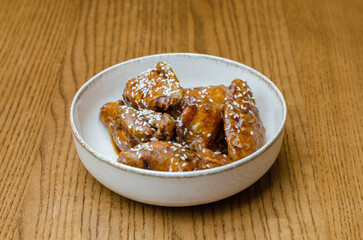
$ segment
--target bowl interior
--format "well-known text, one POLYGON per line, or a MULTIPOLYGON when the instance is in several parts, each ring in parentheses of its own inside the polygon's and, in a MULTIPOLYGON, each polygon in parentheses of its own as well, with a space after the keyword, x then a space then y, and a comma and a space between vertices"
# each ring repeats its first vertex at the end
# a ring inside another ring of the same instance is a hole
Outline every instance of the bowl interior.
POLYGON ((112 161, 117 161, 117 156, 112 146, 110 136, 106 128, 99 119, 99 110, 104 103, 121 99, 123 90, 128 79, 136 76, 140 73, 155 66, 158 61, 164 61, 170 64, 183 87, 191 87, 215 85, 223 84, 228 86, 233 79, 238 78, 245 79, 253 92, 260 115, 266 130, 266 142, 270 142, 283 126, 286 113, 285 104, 282 95, 278 90, 266 77, 254 70, 242 64, 225 59, 206 55, 192 54, 159 54, 132 60, 113 66, 103 71, 95 76, 84 85, 78 92, 72 104, 72 116, 75 129, 86 144, 93 150, 99 154, 112 161))

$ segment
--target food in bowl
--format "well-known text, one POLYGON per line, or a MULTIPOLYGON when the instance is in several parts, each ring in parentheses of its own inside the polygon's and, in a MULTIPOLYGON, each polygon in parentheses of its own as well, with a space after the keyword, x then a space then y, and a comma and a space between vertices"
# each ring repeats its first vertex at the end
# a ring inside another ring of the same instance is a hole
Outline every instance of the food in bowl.
POLYGON ((110 102, 103 105, 100 111, 100 119, 109 131, 115 144, 119 151, 118 162, 131 166, 145 169, 170 172, 203 170, 225 165, 250 155, 264 145, 265 141, 264 135, 265 131, 252 92, 246 82, 240 79, 234 79, 228 87, 222 85, 184 89, 170 66, 164 62, 158 62, 155 67, 140 74, 135 78, 129 79, 123 93, 123 99, 116 102, 110 102))
POLYGON ((262 177, 271 167, 276 160, 282 146, 287 112, 286 103, 283 96, 275 84, 265 76, 257 71, 243 64, 227 59, 208 55, 188 53, 169 53, 141 57, 123 62, 110 67, 95 75, 78 90, 72 102, 70 110, 70 122, 75 145, 79 158, 92 176, 109 189, 123 196, 140 202, 162 206, 189 206, 213 202, 233 195, 245 189, 262 177), (246 80, 253 93, 263 125, 266 129, 264 136, 265 142, 263 146, 255 152, 241 159, 222 166, 200 171, 171 172, 165 171, 151 171, 146 169, 134 167, 117 162, 118 155, 110 141, 110 136, 104 125, 99 119, 99 107, 108 102, 115 102, 121 98, 121 94, 129 78, 137 76, 141 72, 160 61, 170 63, 184 89, 200 86, 219 85, 229 86, 232 80, 236 77, 246 80))

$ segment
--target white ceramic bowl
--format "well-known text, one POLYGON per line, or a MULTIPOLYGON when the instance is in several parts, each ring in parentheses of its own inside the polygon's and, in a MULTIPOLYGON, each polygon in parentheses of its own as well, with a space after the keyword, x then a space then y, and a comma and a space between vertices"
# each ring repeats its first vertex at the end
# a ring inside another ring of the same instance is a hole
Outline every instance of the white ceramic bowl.
POLYGON ((128 198, 145 203, 164 206, 188 206, 213 202, 233 195, 243 190, 255 182, 266 173, 276 159, 281 147, 286 117, 286 104, 282 95, 275 85, 267 78, 255 70, 240 63, 214 56, 186 53, 173 53, 148 56, 127 61, 113 66, 101 72, 92 78, 81 87, 74 97, 70 111, 70 120, 75 144, 79 157, 89 172, 100 182, 113 191, 128 198), (170 64, 181 83, 183 87, 205 86, 223 84, 228 86, 234 78, 240 78, 246 80, 253 92, 260 115, 266 130, 266 144, 252 155, 227 165, 213 169, 189 172, 166 172, 154 171, 136 168, 121 164, 117 162, 117 156, 113 148, 108 131, 98 118, 100 108, 104 103, 121 99, 123 90, 128 79, 154 66, 159 61, 164 61, 170 64))

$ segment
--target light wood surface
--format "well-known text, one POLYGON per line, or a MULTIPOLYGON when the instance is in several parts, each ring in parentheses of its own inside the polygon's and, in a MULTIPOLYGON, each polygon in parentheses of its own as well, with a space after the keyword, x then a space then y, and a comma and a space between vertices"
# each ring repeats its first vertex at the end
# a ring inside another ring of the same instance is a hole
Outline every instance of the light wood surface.
POLYGON ((363 178, 362 171, 363 149, 363 0, 308 0, 300 1, 278 0, 217 1, 213 0, 189 1, 180 0, 124 1, 85 0, 65 1, 37 0, 32 1, 4 0, 0 2, 0 144, 0 239, 363 239, 363 178), (112 65, 135 57, 166 52, 191 52, 215 55, 241 62, 256 69, 268 77, 279 87, 287 101, 288 111, 285 139, 277 161, 266 175, 246 190, 225 200, 206 205, 182 208, 168 208, 151 206, 129 200, 107 189, 90 175, 79 160, 72 139, 69 120, 69 107, 75 93, 91 76, 112 65))

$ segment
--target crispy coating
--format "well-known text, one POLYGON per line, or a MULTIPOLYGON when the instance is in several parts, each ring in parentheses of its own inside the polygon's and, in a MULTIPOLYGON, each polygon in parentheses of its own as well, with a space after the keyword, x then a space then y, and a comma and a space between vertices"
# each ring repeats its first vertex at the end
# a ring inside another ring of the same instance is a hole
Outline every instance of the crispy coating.
POLYGON ((211 168, 224 165, 232 162, 224 155, 207 150, 198 153, 182 147, 180 144, 162 141, 151 141, 151 142, 139 144, 134 148, 127 151, 122 151, 119 155, 118 162, 131 166, 151 170, 177 172, 198 170, 211 168))
POLYGON ((239 79, 234 79, 227 91, 226 102, 224 108, 224 113, 223 117, 225 134, 228 146, 228 156, 234 161, 245 157, 251 154, 264 145, 264 128, 251 91, 246 82, 239 79))
POLYGON ((167 111, 168 109, 179 105, 183 97, 184 91, 170 66, 163 62, 158 62, 156 65, 156 69, 151 69, 139 75, 135 78, 130 79, 127 83, 123 93, 124 101, 136 109, 150 109, 156 111, 167 111))
POLYGON ((190 105, 185 107, 177 121, 176 132, 176 138, 177 142, 185 146, 189 146, 193 150, 198 151, 204 148, 209 148, 214 149, 215 141, 218 137, 219 130, 222 126, 223 120, 222 121, 221 109, 218 105, 211 103, 202 104, 194 105, 190 105))
POLYGON ((111 102, 106 104, 101 108, 100 115, 101 120, 108 128, 117 147, 121 150, 127 150, 142 142, 147 142, 153 139, 156 140, 169 140, 172 138, 174 129, 174 120, 166 113, 158 113, 151 110, 136 110, 125 105, 121 105, 117 106, 117 104, 111 102))

